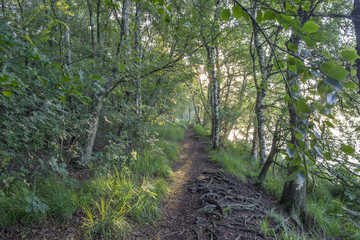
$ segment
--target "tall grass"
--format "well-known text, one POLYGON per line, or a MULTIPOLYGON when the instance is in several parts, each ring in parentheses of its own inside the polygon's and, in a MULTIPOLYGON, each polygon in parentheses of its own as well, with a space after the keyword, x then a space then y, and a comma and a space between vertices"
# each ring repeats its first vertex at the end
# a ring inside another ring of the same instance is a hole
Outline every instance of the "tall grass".
POLYGON ((211 136, 211 130, 207 128, 203 128, 201 125, 195 124, 194 126, 193 124, 193 128, 198 135, 202 136, 207 137, 211 136))
POLYGON ((91 204, 83 206, 87 216, 85 224, 89 236, 95 237, 99 236, 113 239, 124 238, 131 230, 132 222, 136 222, 140 224, 150 223, 157 219, 162 215, 159 204, 167 192, 167 183, 166 179, 174 176, 171 170, 171 163, 177 156, 180 151, 180 147, 178 142, 184 138, 186 126, 179 123, 169 125, 152 127, 158 135, 159 139, 155 144, 146 148, 140 153, 136 157, 129 166, 121 171, 117 171, 115 175, 104 175, 99 176, 91 184, 91 188, 97 197, 91 204))
MULTIPOLYGON (((84 213, 84 228, 89 239, 118 239, 126 237, 132 229, 134 222, 140 224, 153 223, 162 215, 159 204, 166 194, 167 190, 167 179, 172 177, 171 162, 176 159, 180 151, 179 141, 184 138, 186 125, 178 123, 153 127, 153 131, 157 133, 158 139, 133 157, 134 159, 125 166, 115 167, 110 171, 103 171, 101 166, 98 166, 98 173, 92 178, 82 182, 69 178, 63 178, 51 176, 43 176, 31 183, 18 182, 10 187, 5 191, 0 190, 0 226, 8 226, 20 222, 28 223, 37 221, 41 222, 50 219, 55 222, 64 223, 70 222, 77 210, 84 213)), ((116 153, 123 152, 115 149, 116 153)))

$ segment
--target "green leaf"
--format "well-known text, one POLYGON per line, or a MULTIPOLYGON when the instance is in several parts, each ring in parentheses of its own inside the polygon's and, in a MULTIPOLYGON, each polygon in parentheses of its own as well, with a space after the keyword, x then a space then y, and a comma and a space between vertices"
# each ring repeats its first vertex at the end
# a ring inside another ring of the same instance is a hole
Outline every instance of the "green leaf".
POLYGON ((356 70, 354 69, 351 70, 351 75, 354 76, 355 76, 356 72, 356 70))
POLYGON ((352 61, 358 58, 359 58, 359 56, 356 52, 355 50, 353 51, 343 51, 341 54, 343 59, 347 61, 352 61))
POLYGON ((166 23, 170 23, 171 21, 171 19, 169 15, 166 15, 164 19, 164 20, 166 23))
POLYGON ((295 151, 292 147, 291 149, 288 145, 288 147, 286 147, 286 151, 287 151, 289 157, 292 158, 295 156, 295 151))
POLYGON ((307 102, 301 101, 297 101, 296 104, 296 109, 303 113, 310 113, 310 107, 305 103, 307 102))
POLYGON ((355 153, 355 150, 352 146, 348 145, 342 145, 340 148, 340 150, 347 154, 351 154, 355 153))
POLYGON ((324 81, 329 85, 333 87, 334 87, 335 90, 339 90, 338 91, 343 89, 341 83, 335 79, 327 77, 325 77, 324 81))
POLYGON ((301 162, 301 158, 302 157, 298 156, 292 160, 289 165, 291 167, 298 166, 301 162))
POLYGON ((288 44, 288 48, 293 51, 296 52, 298 50, 298 46, 297 45, 290 42, 288 44))
POLYGON ((243 11, 241 7, 237 5, 235 5, 232 7, 232 11, 233 15, 236 19, 240 19, 243 15, 243 11))
POLYGON ((343 87, 347 88, 347 89, 351 90, 357 87, 356 83, 355 83, 351 81, 347 81, 349 82, 344 82, 342 83, 343 87))
POLYGON ((330 61, 327 62, 323 63, 322 63, 320 67, 320 68, 324 74, 329 75, 331 74, 332 70, 336 65, 334 62, 330 61))
POLYGON ((120 64, 119 69, 121 71, 127 70, 126 69, 126 65, 124 64, 120 64))
POLYGON ((158 10, 157 8, 157 13, 161 15, 164 15, 165 13, 164 9, 163 8, 159 8, 158 10))
POLYGON ((325 123, 328 127, 332 128, 336 128, 335 127, 333 123, 329 121, 325 121, 325 123))
POLYGON ((285 101, 290 104, 292 103, 291 98, 288 93, 284 98, 285 101))
POLYGON ((327 152, 323 154, 326 159, 328 160, 332 160, 331 154, 328 152, 327 152))
POLYGON ((12 92, 8 91, 3 91, 3 95, 7 97, 11 97, 12 96, 12 92))
POLYGON ((315 40, 323 42, 325 41, 324 35, 322 33, 318 32, 315 32, 309 35, 315 39, 315 40))
POLYGON ((297 74, 301 74, 305 71, 305 67, 303 61, 299 59, 296 59, 296 63, 295 61, 296 67, 296 72, 297 74))
POLYGON ((260 9, 257 11, 256 20, 258 22, 262 22, 263 18, 263 14, 261 10, 260 9))
POLYGON ((316 46, 316 42, 311 39, 311 38, 307 36, 303 36, 302 38, 306 44, 309 48, 312 48, 316 46))
POLYGON ((263 20, 274 20, 276 16, 276 13, 270 10, 269 10, 265 12, 263 18, 263 20))
POLYGON ((316 22, 312 21, 309 21, 305 23, 303 27, 304 31, 308 34, 310 34, 316 32, 318 30, 319 26, 316 22))
POLYGON ((225 21, 228 21, 229 20, 231 15, 230 13, 230 9, 222 9, 221 13, 220 14, 221 19, 225 21))
POLYGON ((315 107, 320 111, 325 107, 323 106, 318 102, 314 102, 315 107))
POLYGON ((329 77, 335 79, 339 81, 341 81, 345 80, 349 73, 343 66, 335 64, 334 62, 330 61, 322 64, 321 63, 321 67, 320 67, 324 74, 325 74, 329 77))
POLYGON ((28 34, 26 34, 25 37, 30 43, 32 45, 33 45, 32 41, 28 34))
POLYGON ((299 139, 303 138, 303 135, 300 133, 296 133, 296 135, 295 135, 297 139, 299 139))

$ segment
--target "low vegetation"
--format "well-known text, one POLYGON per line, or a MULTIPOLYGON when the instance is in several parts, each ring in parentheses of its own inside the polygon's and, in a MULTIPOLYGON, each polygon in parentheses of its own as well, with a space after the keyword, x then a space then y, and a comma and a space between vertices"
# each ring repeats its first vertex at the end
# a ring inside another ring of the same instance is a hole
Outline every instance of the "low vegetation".
MULTIPOLYGON (((98 161, 98 165, 94 163, 91 168, 69 174, 65 167, 61 172, 67 172, 66 176, 62 176, 57 172, 52 171, 47 174, 40 170, 34 174, 32 181, 26 182, 16 181, 0 192, 0 226, 4 227, 16 224, 43 223, 48 220, 69 225, 74 217, 81 217, 86 235, 90 238, 106 238, 117 239, 130 233, 135 223, 142 225, 152 223, 162 215, 159 204, 167 193, 168 179, 172 178, 173 174, 170 167, 172 161, 176 159, 180 150, 179 143, 184 137, 186 126, 180 123, 170 124, 163 126, 153 126, 149 128, 150 133, 159 137, 150 140, 139 152, 132 151, 127 157, 127 162, 112 162, 111 171, 104 161, 98 161), (88 173, 85 180, 78 179, 81 173, 88 173)), ((106 155, 98 153, 97 157, 106 155)), ((108 155, 110 150, 105 149, 108 155)))

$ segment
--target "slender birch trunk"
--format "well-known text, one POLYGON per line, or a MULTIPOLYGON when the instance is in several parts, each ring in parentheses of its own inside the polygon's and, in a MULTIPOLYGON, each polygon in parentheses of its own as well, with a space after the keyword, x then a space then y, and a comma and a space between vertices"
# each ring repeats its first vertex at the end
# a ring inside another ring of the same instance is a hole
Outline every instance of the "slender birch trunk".
POLYGON ((215 46, 211 46, 210 48, 211 56, 210 62, 210 66, 212 66, 211 73, 212 77, 213 95, 213 101, 214 106, 213 115, 213 122, 214 128, 213 126, 214 131, 213 140, 213 147, 214 149, 218 147, 219 145, 220 120, 219 111, 220 103, 219 105, 218 86, 218 81, 216 73, 214 66, 214 62, 215 46))
MULTIPOLYGON (((216 72, 215 59, 215 54, 216 48, 215 44, 212 44, 208 49, 208 60, 210 73, 212 84, 212 96, 213 108, 212 135, 212 145, 213 149, 217 148, 219 145, 220 139, 219 135, 220 131, 220 115, 219 110, 220 106, 219 95, 219 91, 218 80, 216 72)), ((215 24, 217 23, 218 19, 219 9, 220 5, 220 1, 218 0, 216 3, 216 7, 214 19, 215 24)))
MULTIPOLYGON (((256 113, 258 126, 258 130, 260 163, 264 164, 266 160, 266 138, 264 114, 264 102, 267 94, 268 76, 267 71, 264 51, 261 45, 260 38, 260 31, 257 25, 253 21, 254 41, 254 45, 257 51, 258 59, 261 75, 261 81, 259 85, 257 85, 256 111, 256 113)), ((256 13, 258 9, 257 3, 254 7, 254 18, 256 18, 256 13)), ((256 72, 253 73, 256 74, 256 72)))
MULTIPOLYGON (((117 52, 116 50, 116 55, 120 54, 120 51, 124 48, 125 42, 126 42, 129 35, 129 26, 130 18, 129 20, 130 8, 130 0, 124 0, 123 2, 122 15, 121 26, 120 42, 118 45, 117 52)), ((124 49, 125 51, 126 53, 126 49, 124 49)))
POLYGON ((258 130, 256 122, 256 120, 254 120, 254 129, 252 141, 252 146, 250 154, 250 159, 253 158, 253 159, 257 159, 258 153, 258 130))

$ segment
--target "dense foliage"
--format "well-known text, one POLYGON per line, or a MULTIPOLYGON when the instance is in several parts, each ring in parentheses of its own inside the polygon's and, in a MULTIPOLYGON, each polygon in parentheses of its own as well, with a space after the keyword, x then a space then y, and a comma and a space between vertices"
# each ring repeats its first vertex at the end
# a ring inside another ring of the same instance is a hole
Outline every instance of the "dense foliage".
POLYGON ((250 1, 122 0, 32 0, 2 0, 1 5, 0 23, 0 225, 4 226, 21 221, 43 220, 49 217, 60 220, 69 220, 78 208, 87 215, 86 226, 90 234, 112 236, 125 232, 130 225, 127 218, 137 221, 159 215, 157 205, 153 205, 154 194, 162 196, 165 182, 161 177, 172 177, 168 161, 174 159, 178 150, 173 141, 182 139, 184 127, 172 124, 176 119, 197 124, 193 126, 201 135, 212 135, 213 160, 226 163, 223 167, 244 180, 246 174, 278 195, 282 204, 305 222, 313 221, 329 228, 314 212, 317 205, 332 203, 330 214, 341 214, 342 222, 349 221, 345 232, 334 237, 350 236, 356 232, 360 200, 359 125, 360 27, 360 5, 358 1, 250 1), (75 180, 80 172, 88 172, 86 184, 75 180), (122 192, 104 190, 115 186, 128 189, 122 192), (245 155, 242 162, 233 162, 237 155, 245 155), (229 147, 228 139, 233 139, 237 147, 229 147), (155 190, 147 191, 148 177, 151 184, 155 190), (319 197, 326 187, 326 199, 319 197), (130 209, 127 202, 118 199, 126 199, 133 204, 130 209), (149 207, 145 217, 142 207, 149 207), (110 206, 108 201, 121 201, 110 206), (48 191, 56 191, 56 195, 48 195, 48 191), (114 226, 115 218, 122 224, 114 226))

